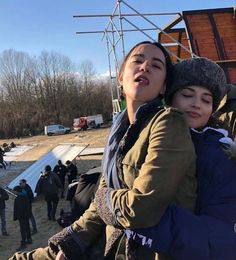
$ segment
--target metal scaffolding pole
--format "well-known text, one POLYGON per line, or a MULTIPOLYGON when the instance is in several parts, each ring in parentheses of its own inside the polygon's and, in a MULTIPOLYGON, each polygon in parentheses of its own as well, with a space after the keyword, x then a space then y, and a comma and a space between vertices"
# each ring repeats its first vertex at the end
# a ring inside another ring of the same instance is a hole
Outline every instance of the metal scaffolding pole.
MULTIPOLYGON (((152 13, 141 13, 136 10, 124 1, 122 0, 117 0, 114 8, 112 14, 99 14, 77 15, 72 16, 75 18, 108 18, 107 24, 103 30, 79 31, 75 33, 80 35, 85 34, 102 34, 102 41, 106 37, 107 52, 109 72, 110 77, 111 91, 111 96, 113 100, 119 97, 119 85, 117 79, 119 64, 118 65, 119 59, 117 54, 121 53, 122 58, 126 57, 125 56, 125 42, 124 38, 126 33, 133 32, 140 32, 148 38, 154 41, 156 40, 147 33, 150 31, 157 31, 162 33, 170 39, 174 44, 178 45, 182 48, 187 52, 191 54, 192 58, 196 56, 192 51, 187 48, 170 35, 163 29, 162 29, 149 19, 146 17, 151 16, 163 16, 170 15, 174 16, 178 15, 180 20, 182 16, 179 12, 152 13), (141 18, 150 25, 150 28, 140 28, 128 19, 133 17, 141 18), (113 86, 113 82, 114 76, 112 76, 115 70, 117 85, 116 93, 117 97, 114 97, 113 86), (131 11, 133 11, 129 13, 122 13, 122 4, 131 11), (126 29, 125 25, 133 26, 126 29), (114 58, 112 60, 111 54, 114 58)), ((171 53, 177 60, 181 59, 173 53, 171 53)), ((166 50, 170 53, 168 49, 166 50)))

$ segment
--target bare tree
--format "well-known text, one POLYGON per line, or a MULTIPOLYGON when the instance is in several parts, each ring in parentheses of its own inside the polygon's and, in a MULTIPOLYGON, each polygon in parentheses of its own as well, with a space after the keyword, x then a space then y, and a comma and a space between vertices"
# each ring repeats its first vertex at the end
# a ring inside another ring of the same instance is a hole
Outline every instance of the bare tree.
POLYGON ((16 51, 11 49, 3 52, 0 56, 0 137, 9 137, 26 135, 30 133, 35 134, 42 132, 44 125, 54 123, 62 123, 70 126, 74 117, 85 115, 90 115, 98 113, 102 113, 108 119, 111 112, 111 104, 110 91, 107 82, 96 77, 95 70, 91 61, 85 61, 80 64, 80 69, 79 74, 74 72, 74 66, 68 57, 58 53, 44 51, 37 57, 30 57, 27 53, 16 51))
POLYGON ((53 52, 49 53, 44 50, 39 57, 40 81, 40 86, 44 95, 42 98, 44 101, 44 105, 47 109, 48 119, 48 123, 55 122, 63 122, 62 118, 66 114, 61 112, 66 111, 65 107, 68 107, 67 96, 70 92, 69 90, 70 86, 74 87, 75 83, 74 84, 73 66, 69 58, 58 53, 53 52))
POLYGON ((95 70, 92 62, 88 60, 84 60, 80 65, 79 67, 80 83, 80 99, 81 105, 85 115, 89 115, 92 114, 92 110, 91 108, 92 104, 97 100, 92 99, 92 92, 95 85, 94 79, 95 75, 95 70))
POLYGON ((28 106, 29 102, 27 102, 31 100, 31 92, 30 87, 31 85, 26 75, 31 59, 27 53, 16 51, 11 49, 3 52, 0 58, 1 86, 2 85, 4 93, 5 101, 4 105, 10 110, 7 114, 11 113, 8 118, 8 122, 11 121, 10 125, 12 125, 12 134, 19 135, 26 126, 30 117, 28 111, 32 111, 32 107, 28 106))

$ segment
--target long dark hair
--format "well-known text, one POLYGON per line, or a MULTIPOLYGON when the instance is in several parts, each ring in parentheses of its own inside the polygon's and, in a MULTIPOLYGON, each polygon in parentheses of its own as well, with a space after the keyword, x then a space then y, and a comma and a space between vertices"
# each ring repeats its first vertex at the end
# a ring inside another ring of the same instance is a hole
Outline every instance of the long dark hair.
POLYGON ((165 48, 161 43, 157 42, 146 41, 142 41, 133 46, 125 57, 120 67, 119 73, 119 77, 123 74, 124 68, 128 59, 135 48, 136 48, 141 45, 146 44, 152 45, 157 47, 158 48, 163 52, 166 62, 166 87, 168 87, 171 82, 173 75, 173 64, 172 62, 169 54, 165 48))

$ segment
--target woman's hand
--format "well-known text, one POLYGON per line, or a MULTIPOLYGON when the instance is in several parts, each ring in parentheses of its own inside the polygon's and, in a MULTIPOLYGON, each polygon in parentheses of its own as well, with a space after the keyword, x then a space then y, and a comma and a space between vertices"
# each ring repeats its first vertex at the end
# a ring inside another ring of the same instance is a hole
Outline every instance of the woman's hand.
POLYGON ((60 250, 57 255, 55 260, 65 260, 66 259, 64 254, 63 251, 60 250))

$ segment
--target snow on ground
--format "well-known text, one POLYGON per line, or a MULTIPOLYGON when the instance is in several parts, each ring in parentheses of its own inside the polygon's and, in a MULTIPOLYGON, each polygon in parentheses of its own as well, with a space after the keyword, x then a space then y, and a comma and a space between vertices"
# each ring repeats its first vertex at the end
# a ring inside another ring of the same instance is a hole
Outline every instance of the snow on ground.
POLYGON ((5 152, 4 159, 4 161, 9 162, 16 161, 18 157, 27 151, 31 149, 35 146, 37 145, 17 145, 16 147, 12 148, 11 149, 9 152, 5 152))

